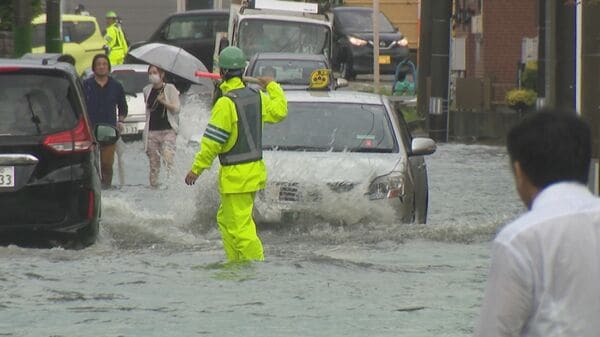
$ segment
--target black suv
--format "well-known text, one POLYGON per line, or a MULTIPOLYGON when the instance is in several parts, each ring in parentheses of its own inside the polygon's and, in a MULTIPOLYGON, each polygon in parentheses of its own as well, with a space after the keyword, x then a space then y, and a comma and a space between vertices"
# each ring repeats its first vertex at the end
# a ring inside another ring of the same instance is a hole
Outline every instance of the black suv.
MULTIPOLYGON (((332 10, 334 18, 334 43, 332 61, 333 68, 340 71, 342 77, 348 80, 354 79, 357 74, 369 74, 373 72, 373 31, 372 8, 364 7, 337 7, 332 10)), ((409 55, 408 41, 403 36, 392 24, 384 14, 380 12, 379 21, 379 65, 381 74, 394 74, 396 66, 409 55)))
MULTIPOLYGON (((194 10, 173 14, 163 21, 157 30, 152 34, 148 40, 135 43, 130 47, 130 51, 147 43, 162 43, 177 46, 185 50, 199 59, 206 66, 208 70, 212 70, 216 35, 217 32, 227 32, 229 17, 229 11, 225 10, 209 10, 194 10)), ((128 55, 125 60, 126 63, 138 63, 136 59, 128 55)))
MULTIPOLYGON (((114 143, 118 138, 116 128, 105 125, 98 125, 93 135, 89 126, 82 86, 75 69, 69 64, 41 58, 28 60, 0 59, 0 169, 0 238, 18 232, 57 232, 65 234, 76 247, 86 246, 94 242, 98 233, 101 197, 98 142, 114 143)), ((37 235, 28 237, 34 239, 37 235)))

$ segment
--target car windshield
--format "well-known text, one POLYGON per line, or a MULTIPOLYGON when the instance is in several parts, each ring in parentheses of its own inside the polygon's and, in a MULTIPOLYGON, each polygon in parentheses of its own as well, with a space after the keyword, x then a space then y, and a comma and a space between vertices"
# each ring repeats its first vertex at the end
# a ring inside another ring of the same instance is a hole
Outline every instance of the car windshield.
POLYGON ((263 132, 263 148, 274 150, 309 151, 341 151, 364 152, 377 152, 388 153, 397 151, 396 141, 385 109, 383 105, 332 102, 289 102, 288 107, 288 117, 280 123, 274 124, 265 124, 263 132))
POLYGON ((274 78, 281 84, 287 84, 308 85, 310 81, 310 75, 314 70, 319 69, 328 68, 325 62, 309 60, 258 60, 255 64, 252 71, 251 76, 255 77, 262 76, 270 76, 274 78))
POLYGON ((216 32, 227 31, 227 18, 222 16, 212 15, 206 16, 181 16, 172 18, 164 32, 164 36, 167 41, 185 39, 213 39, 216 32))
MULTIPOLYGON (((348 30, 356 32, 373 32, 373 27, 372 12, 366 11, 340 11, 335 14, 342 26, 347 27, 348 30)), ((379 31, 383 33, 388 33, 395 32, 395 28, 383 13, 380 13, 379 18, 379 31)))
POLYGON ((77 122, 77 115, 73 108, 76 98, 67 79, 58 74, 54 76, 50 75, 34 74, 31 70, 6 73, 0 72, 0 121, 0 135, 40 135, 58 132, 73 128, 77 122))
POLYGON ((330 38, 329 29, 326 25, 297 22, 293 22, 269 20, 244 19, 239 26, 239 36, 238 47, 242 49, 248 58, 259 52, 283 52, 307 54, 319 54, 328 55, 330 47, 330 38))
POLYGON ((126 94, 134 94, 141 93, 143 89, 148 83, 148 76, 147 72, 138 72, 131 70, 114 70, 111 75, 114 79, 121 83, 123 87, 126 94))
MULTIPOLYGON (((91 37, 95 31, 95 26, 94 22, 86 21, 77 22, 63 21, 62 30, 63 42, 67 43, 71 42, 76 43, 80 43, 91 37)), ((46 24, 36 24, 33 26, 32 39, 32 48, 45 46, 46 35, 45 29, 46 24)))

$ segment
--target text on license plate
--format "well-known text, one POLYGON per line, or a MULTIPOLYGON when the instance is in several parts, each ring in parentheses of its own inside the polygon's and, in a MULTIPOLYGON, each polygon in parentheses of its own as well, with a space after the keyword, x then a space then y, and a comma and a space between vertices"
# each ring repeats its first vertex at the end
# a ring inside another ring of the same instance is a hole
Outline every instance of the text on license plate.
POLYGON ((0 187, 13 187, 15 186, 14 181, 14 167, 12 166, 0 166, 0 187))
POLYGON ((389 55, 380 55, 378 59, 379 64, 389 64, 391 63, 391 59, 389 55))

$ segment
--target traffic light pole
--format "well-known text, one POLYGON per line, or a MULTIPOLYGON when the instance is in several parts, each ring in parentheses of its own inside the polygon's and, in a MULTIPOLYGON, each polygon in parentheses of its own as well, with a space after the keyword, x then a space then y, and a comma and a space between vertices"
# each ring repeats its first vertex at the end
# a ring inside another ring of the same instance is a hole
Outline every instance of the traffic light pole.
POLYGON ((47 14, 46 29, 46 41, 45 45, 47 53, 62 53, 62 44, 61 23, 61 19, 60 0, 46 0, 46 10, 47 14))
POLYGON ((429 131, 430 137, 436 141, 448 141, 448 96, 449 64, 450 32, 450 20, 452 12, 452 1, 441 1, 437 0, 432 2, 431 7, 431 69, 431 96, 429 100, 429 131))
POLYGON ((27 53, 31 52, 32 44, 32 27, 31 23, 32 17, 32 7, 30 1, 13 0, 14 15, 13 26, 13 36, 14 46, 13 55, 16 57, 20 57, 27 53))

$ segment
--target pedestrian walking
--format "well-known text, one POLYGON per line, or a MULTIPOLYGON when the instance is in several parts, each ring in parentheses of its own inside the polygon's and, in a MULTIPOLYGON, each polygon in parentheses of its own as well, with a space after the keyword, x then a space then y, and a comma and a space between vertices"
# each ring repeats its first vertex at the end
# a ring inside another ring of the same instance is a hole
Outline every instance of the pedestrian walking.
POLYGON ((164 160, 168 173, 172 172, 176 147, 176 140, 179 123, 178 115, 180 111, 180 105, 179 92, 173 84, 164 83, 165 71, 151 64, 148 68, 149 84, 143 88, 144 97, 146 104, 146 120, 144 134, 144 147, 149 159, 150 171, 149 176, 150 186, 156 189, 159 185, 158 180, 161 164, 161 159, 164 160))
POLYGON ((493 242, 490 268, 480 316, 475 332, 476 337, 508 336, 551 337, 597 337, 600 330, 600 199, 592 195, 586 187, 591 153, 591 134, 589 126, 575 115, 562 111, 548 111, 527 116, 508 133, 507 146, 514 175, 517 192, 528 209, 526 213, 502 229, 493 242))
MULTIPOLYGON (((83 85, 86 98, 86 103, 89 117, 92 128, 101 123, 110 125, 120 130, 122 129, 122 124, 128 112, 128 108, 123 87, 120 83, 115 80, 110 76, 111 64, 108 58, 105 54, 98 54, 93 58, 92 65, 93 76, 83 81, 83 85)), ((115 150, 116 144, 100 145, 101 155, 102 188, 110 188, 112 185, 113 167, 115 150)))
POLYGON ((222 237, 225 252, 229 261, 264 260, 262 243, 256 233, 256 226, 252 217, 255 192, 265 188, 267 176, 265 164, 262 158, 262 122, 277 123, 287 117, 287 101, 281 87, 269 77, 258 77, 261 85, 267 93, 246 87, 242 80, 242 74, 246 64, 246 57, 240 48, 229 46, 220 53, 218 61, 223 81, 219 86, 223 96, 218 98, 212 109, 211 117, 202 138, 200 151, 196 155, 191 169, 185 178, 185 184, 193 185, 201 173, 211 165, 217 155, 220 161, 219 184, 221 203, 217 215, 217 221, 222 237))
POLYGON ((117 65, 122 64, 128 51, 128 44, 126 38, 115 11, 108 11, 106 14, 106 20, 107 24, 106 33, 104 37, 106 43, 105 47, 112 65, 117 65))

